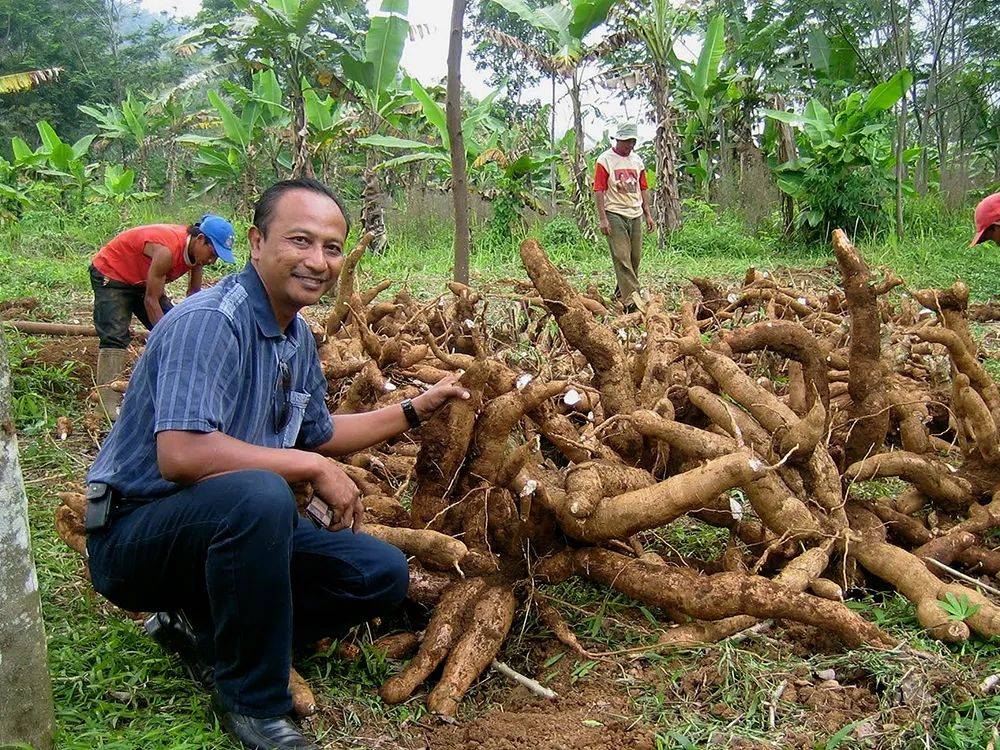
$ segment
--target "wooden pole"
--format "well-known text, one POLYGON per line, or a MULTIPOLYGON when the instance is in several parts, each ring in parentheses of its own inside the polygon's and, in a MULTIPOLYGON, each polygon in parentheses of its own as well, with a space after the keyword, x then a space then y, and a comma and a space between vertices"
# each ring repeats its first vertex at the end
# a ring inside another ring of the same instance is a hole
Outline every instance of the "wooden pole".
POLYGON ((461 126, 462 117, 461 104, 461 63, 464 17, 468 0, 453 0, 447 64, 447 84, 446 117, 450 143, 450 152, 452 168, 452 191, 455 223, 454 252, 454 280, 464 284, 469 284, 469 262, 471 239, 469 220, 469 197, 466 156, 461 126))

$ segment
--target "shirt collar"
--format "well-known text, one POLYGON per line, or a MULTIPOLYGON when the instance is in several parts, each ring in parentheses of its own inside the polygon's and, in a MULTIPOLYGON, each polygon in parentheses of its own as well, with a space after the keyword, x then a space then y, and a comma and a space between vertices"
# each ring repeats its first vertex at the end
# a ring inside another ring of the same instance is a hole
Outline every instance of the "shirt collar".
POLYGON ((281 329, 276 319, 265 287, 252 263, 248 262, 245 268, 238 275, 238 281, 246 289, 253 314, 258 327, 264 336, 270 338, 280 338, 284 336, 294 338, 296 326, 294 317, 285 332, 281 329))

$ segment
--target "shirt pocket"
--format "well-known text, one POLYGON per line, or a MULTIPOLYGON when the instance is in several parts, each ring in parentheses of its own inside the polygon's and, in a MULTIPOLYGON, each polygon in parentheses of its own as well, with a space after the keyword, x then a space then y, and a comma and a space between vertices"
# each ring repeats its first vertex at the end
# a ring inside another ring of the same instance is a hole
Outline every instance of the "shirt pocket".
POLYGON ((296 444, 303 420, 306 408, 310 400, 311 396, 308 392, 300 391, 291 391, 288 396, 289 420, 284 431, 282 438, 282 447, 287 448, 291 448, 296 444))

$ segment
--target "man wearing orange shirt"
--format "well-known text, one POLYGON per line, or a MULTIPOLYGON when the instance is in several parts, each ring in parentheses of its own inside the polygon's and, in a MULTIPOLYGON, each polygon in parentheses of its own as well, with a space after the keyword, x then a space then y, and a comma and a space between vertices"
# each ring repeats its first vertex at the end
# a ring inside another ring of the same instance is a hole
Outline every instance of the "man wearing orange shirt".
POLYGON ((235 261, 232 250, 234 233, 232 224, 218 216, 209 214, 190 226, 163 224, 135 227, 119 234, 98 251, 89 268, 95 298, 94 321, 100 341, 96 378, 102 406, 112 419, 116 418, 122 396, 106 386, 118 378, 123 368, 125 351, 131 339, 129 328, 133 314, 150 330, 173 306, 165 293, 166 284, 189 273, 187 296, 199 292, 202 282, 202 268, 220 258, 229 264, 235 261))
POLYGON ((601 230, 608 238, 617 284, 617 294, 626 312, 635 309, 639 290, 638 274, 641 257, 643 217, 648 231, 653 231, 654 224, 650 206, 645 168, 642 159, 634 150, 638 136, 636 124, 624 123, 617 128, 615 145, 601 154, 596 163, 593 187, 601 230))

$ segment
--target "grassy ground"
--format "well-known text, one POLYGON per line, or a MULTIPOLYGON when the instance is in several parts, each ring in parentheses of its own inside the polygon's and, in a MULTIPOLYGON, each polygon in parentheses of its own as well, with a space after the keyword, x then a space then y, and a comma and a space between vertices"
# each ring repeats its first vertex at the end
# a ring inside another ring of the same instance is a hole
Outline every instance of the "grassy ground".
MULTIPOLYGON (((29 213, 19 225, 0 230, 0 264, 7 272, 0 281, 0 299, 40 295, 56 312, 70 309, 88 289, 87 260, 108 237, 129 226, 160 221, 186 222, 209 209, 227 213, 217 206, 177 208, 151 203, 124 206, 95 205, 82 214, 29 213)), ((789 240, 773 225, 763 225, 751 234, 739 216, 727 211, 720 214, 704 203, 688 203, 684 227, 672 236, 666 248, 659 252, 653 237, 646 237, 642 273, 645 282, 654 287, 680 283, 693 276, 742 275, 749 265, 762 270, 823 267, 833 261, 829 245, 789 240)), ((906 239, 884 236, 861 240, 859 246, 871 266, 890 266, 913 288, 948 285, 958 277, 967 283, 976 299, 1000 295, 1000 252, 995 248, 967 248, 972 232, 970 211, 947 214, 934 200, 915 201, 908 206, 906 239)), ((436 294, 452 271, 451 224, 438 201, 413 207, 390 218, 392 236, 389 248, 380 255, 366 257, 360 273, 369 279, 388 279, 436 294)), ((559 217, 549 222, 528 227, 529 233, 539 238, 554 260, 579 284, 594 283, 609 293, 614 286, 605 240, 582 241, 571 220, 559 217)), ((525 278, 516 249, 520 238, 497 239, 479 226, 471 263, 472 275, 478 282, 507 277, 525 278)), ((246 220, 236 218, 238 260, 247 258, 246 220)))
MULTIPOLYGON (((570 701, 542 711, 499 678, 491 677, 475 690, 463 710, 462 727, 436 728, 425 715, 421 698, 391 709, 379 702, 374 689, 395 667, 367 651, 354 663, 319 654, 301 665, 325 707, 311 726, 329 747, 465 747, 482 743, 475 737, 513 734, 516 723, 538 727, 572 723, 577 732, 570 746, 607 747, 612 738, 650 737, 640 745, 661 748, 728 747, 903 747, 986 748, 1000 719, 1000 698, 975 698, 970 687, 987 674, 1000 672, 999 647, 978 640, 954 649, 920 638, 910 605, 902 598, 869 592, 851 605, 927 654, 918 658, 902 652, 844 651, 798 628, 780 628, 718 646, 663 654, 646 647, 655 641, 655 614, 605 590, 574 581, 539 591, 560 609, 591 651, 613 654, 585 660, 564 652, 531 621, 519 622, 503 656, 509 663, 553 686, 570 701), (840 687, 822 686, 819 671, 833 669, 840 687)), ((66 414, 83 426, 84 395, 92 383, 93 346, 69 351, 66 343, 5 333, 14 369, 14 394, 37 566, 42 589, 57 710, 58 748, 231 748, 209 713, 207 697, 195 690, 177 665, 142 637, 137 624, 103 602, 82 578, 80 560, 56 538, 52 523, 56 492, 81 479, 100 439, 81 428, 64 443, 52 437, 56 417, 66 414)), ((89 316, 88 258, 101 241, 126 225, 198 215, 145 204, 124 209, 96 206, 84 216, 36 215, 0 233, 0 301, 31 295, 40 299, 39 316, 86 322, 89 316)), ((750 236, 738 218, 691 205, 687 223, 662 254, 648 241, 644 272, 651 285, 675 284, 693 275, 741 275, 749 264, 762 269, 824 266, 831 259, 825 247, 786 243, 774 232, 750 236)), ((909 239, 901 243, 884 238, 862 244, 870 263, 891 265, 914 287, 947 284, 961 275, 980 299, 1000 294, 1000 262, 996 251, 968 251, 968 216, 946 216, 932 206, 916 206, 910 215, 909 239)), ((367 260, 363 273, 371 280, 390 278, 436 294, 450 271, 450 229, 438 214, 412 212, 397 218, 392 246, 385 254, 367 260)), ((604 246, 580 242, 569 222, 558 220, 534 229, 554 258, 579 283, 613 284, 604 246)), ((720 543, 714 529, 683 519, 660 531, 656 541, 684 553, 711 556, 720 543)), ((516 242, 480 242, 472 263, 478 281, 524 275, 517 263, 516 242)))

